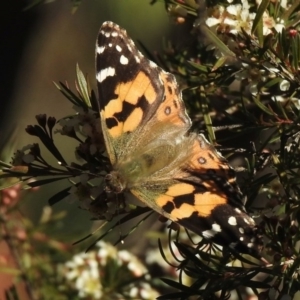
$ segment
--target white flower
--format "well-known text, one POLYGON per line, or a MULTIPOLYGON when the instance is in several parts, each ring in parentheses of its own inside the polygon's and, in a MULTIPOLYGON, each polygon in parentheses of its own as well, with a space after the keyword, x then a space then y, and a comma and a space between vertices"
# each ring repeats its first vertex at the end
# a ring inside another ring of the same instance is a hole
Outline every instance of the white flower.
POLYGON ((279 85, 280 90, 283 91, 288 91, 290 87, 290 82, 286 80, 282 80, 279 85))
POLYGON ((226 8, 226 10, 231 16, 226 17, 224 20, 224 24, 229 25, 231 33, 235 34, 240 33, 242 29, 248 33, 249 34, 251 34, 252 24, 253 26, 253 21, 255 17, 255 13, 250 13, 249 8, 250 10, 250 7, 247 0, 241 0, 242 4, 230 5, 226 8))
POLYGON ((277 18, 275 23, 275 21, 274 18, 270 16, 268 11, 265 11, 263 15, 263 34, 266 35, 272 33, 272 30, 270 29, 274 29, 279 33, 281 33, 282 29, 285 29, 284 20, 277 18))
POLYGON ((103 295, 102 288, 99 278, 99 273, 96 278, 88 271, 83 271, 77 279, 75 285, 76 288, 79 292, 79 296, 83 298, 87 297, 88 296, 92 296, 94 300, 95 299, 101 299, 102 293, 103 295))
POLYGON ((100 241, 96 244, 99 248, 97 255, 100 259, 99 258, 99 263, 102 265, 106 265, 108 258, 111 258, 115 260, 117 257, 117 252, 116 248, 109 244, 102 242, 104 241, 100 241))
POLYGON ((213 27, 214 26, 222 23, 223 22, 225 9, 223 6, 217 6, 212 12, 212 16, 208 18, 207 17, 206 23, 209 27, 213 27))
POLYGON ((65 274, 66 279, 69 281, 74 281, 74 286, 79 292, 79 297, 85 298, 86 297, 91 296, 95 299, 100 299, 102 295, 102 286, 101 284, 99 270, 97 260, 96 262, 95 252, 91 252, 87 253, 81 253, 74 255, 72 260, 65 263, 65 267, 69 270, 65 274))
POLYGON ((134 256, 129 252, 125 250, 121 250, 123 251, 119 251, 118 255, 120 259, 123 263, 127 264, 127 267, 132 273, 135 277, 140 277, 144 275, 147 271, 147 270, 141 262, 134 256))
MULTIPOLYGON (((256 15, 255 13, 250 13, 250 6, 247 0, 241 0, 241 4, 229 5, 226 9, 222 6, 220 6, 216 9, 212 11, 211 17, 207 18, 206 23, 210 28, 219 24, 218 30, 223 31, 228 31, 233 34, 237 34, 243 30, 249 34, 251 34, 254 19, 256 15)), ((280 33, 285 26, 284 24, 284 20, 278 18, 275 23, 274 18, 270 16, 268 11, 265 11, 263 15, 263 34, 266 35, 271 34, 273 29, 280 33)))
POLYGON ((90 251, 87 253, 81 253, 74 255, 72 260, 65 263, 64 267, 66 271, 64 276, 74 289, 77 289, 79 298, 98 299, 103 298, 104 294, 111 297, 111 299, 123 299, 123 293, 137 299, 154 299, 159 296, 158 294, 147 282, 135 281, 135 277, 140 277, 147 273, 147 270, 143 264, 133 255, 129 252, 124 250, 119 252, 115 247, 100 240, 97 244, 99 251, 90 251), (122 286, 121 291, 111 289, 116 287, 108 285, 109 283, 105 280, 105 276, 111 276, 111 274, 118 274, 111 270, 112 264, 116 268, 118 267, 124 271, 127 267, 127 274, 123 277, 113 278, 122 286), (134 283, 128 284, 131 278, 134 283))
POLYGON ((219 25, 221 31, 229 30, 230 33, 236 34, 242 30, 242 27, 249 35, 251 32, 253 21, 255 17, 255 13, 250 13, 249 10, 250 7, 247 0, 242 0, 242 4, 229 5, 226 9, 222 6, 218 6, 218 10, 214 10, 212 13, 212 17, 210 17, 206 20, 206 24, 210 27, 217 25, 219 25))
MULTIPOLYGON (((277 1, 279 2, 281 7, 285 9, 287 9, 287 0, 281 0, 277 1)), ((256 0, 257 5, 259 6, 261 4, 262 0, 256 0)))

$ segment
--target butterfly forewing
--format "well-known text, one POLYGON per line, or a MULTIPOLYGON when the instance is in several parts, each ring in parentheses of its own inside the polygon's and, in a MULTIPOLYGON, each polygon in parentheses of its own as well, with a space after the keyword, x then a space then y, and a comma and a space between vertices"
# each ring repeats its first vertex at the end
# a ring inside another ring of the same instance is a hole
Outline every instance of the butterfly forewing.
POLYGON ((127 155, 126 149, 130 149, 132 155, 133 146, 141 148, 146 144, 151 143, 159 134, 158 129, 164 124, 163 119, 169 119, 164 126, 171 128, 176 131, 175 126, 184 133, 190 126, 190 120, 185 111, 177 85, 174 76, 165 72, 154 63, 145 58, 138 50, 131 39, 127 35, 126 31, 122 29, 117 25, 111 22, 105 22, 100 29, 97 41, 96 50, 96 66, 97 72, 96 76, 98 84, 100 107, 100 111, 103 131, 110 158, 113 164, 120 160, 120 157, 127 155), (148 139, 140 138, 145 136, 144 130, 148 130, 148 139), (171 92, 173 101, 166 101, 171 92), (166 104, 159 109, 158 108, 164 101, 166 104), (159 128, 157 124, 157 118, 161 123, 159 128), (175 118, 177 123, 172 122, 175 118))

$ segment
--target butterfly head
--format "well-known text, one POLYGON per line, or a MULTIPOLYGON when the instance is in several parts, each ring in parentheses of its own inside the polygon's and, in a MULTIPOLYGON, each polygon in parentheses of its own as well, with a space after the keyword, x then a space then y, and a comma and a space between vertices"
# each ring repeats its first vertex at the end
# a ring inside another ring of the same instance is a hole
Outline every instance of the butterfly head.
POLYGON ((126 183, 122 175, 117 171, 112 171, 112 172, 106 175, 105 179, 106 185, 105 190, 108 192, 112 192, 118 194, 125 190, 126 188, 126 183))

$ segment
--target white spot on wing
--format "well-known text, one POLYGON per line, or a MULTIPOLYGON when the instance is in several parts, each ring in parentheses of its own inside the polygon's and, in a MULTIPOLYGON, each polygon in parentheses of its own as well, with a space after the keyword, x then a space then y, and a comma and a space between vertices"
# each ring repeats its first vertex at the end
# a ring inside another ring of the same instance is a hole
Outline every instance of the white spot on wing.
POLYGON ((241 213, 241 210, 237 208, 235 208, 235 210, 237 213, 241 213))
POLYGON ((116 50, 119 52, 123 51, 122 50, 122 48, 118 45, 116 45, 116 50))
POLYGON ((215 223, 213 224, 212 225, 212 229, 206 230, 202 232, 202 234, 204 237, 209 239, 210 238, 214 237, 218 232, 222 232, 221 226, 215 223))
POLYGON ((212 229, 216 232, 221 232, 222 230, 220 226, 221 225, 219 225, 215 223, 213 224, 212 225, 212 229))
POLYGON ((244 230, 241 226, 239 229, 239 232, 242 234, 244 234, 244 230))
POLYGON ((202 234, 205 238, 209 239, 213 237, 213 236, 217 234, 216 233, 215 231, 211 229, 212 230, 206 230, 202 232, 202 234))
POLYGON ((114 33, 113 31, 111 35, 113 36, 111 37, 117 37, 118 36, 118 32, 114 31, 114 33))
POLYGON ((230 218, 229 216, 228 223, 229 225, 236 226, 237 225, 237 221, 235 217, 231 216, 230 218))
POLYGON ((105 37, 109 38, 107 37, 110 37, 110 33, 109 32, 105 32, 104 36, 105 34, 105 37))
POLYGON ((97 46, 97 53, 100 54, 104 52, 105 48, 104 46, 101 47, 97 46))
POLYGON ((109 68, 104 69, 99 72, 98 72, 96 77, 98 82, 100 83, 104 81, 107 77, 112 76, 116 75, 115 74, 115 69, 111 67, 107 67, 109 68))
POLYGON ((132 47, 128 44, 127 43, 127 47, 129 51, 129 52, 133 52, 133 51, 132 47))
POLYGON ((150 65, 152 68, 156 68, 157 66, 154 62, 150 61, 150 65))
POLYGON ((121 55, 120 59, 120 63, 124 65, 128 64, 128 58, 123 55, 121 55))
POLYGON ((245 223, 249 225, 250 224, 249 220, 245 217, 243 219, 245 223))
POLYGON ((139 63, 140 63, 140 59, 139 56, 136 55, 135 58, 136 62, 139 63))
POLYGON ((108 47, 112 47, 112 43, 107 44, 110 46, 108 47))

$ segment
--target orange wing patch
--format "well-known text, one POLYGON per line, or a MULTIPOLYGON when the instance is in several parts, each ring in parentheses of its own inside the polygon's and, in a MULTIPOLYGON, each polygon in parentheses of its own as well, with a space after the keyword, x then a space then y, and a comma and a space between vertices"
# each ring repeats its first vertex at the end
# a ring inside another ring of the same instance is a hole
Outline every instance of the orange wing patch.
POLYGON ((144 72, 140 71, 137 75, 132 81, 124 83, 121 83, 116 87, 115 92, 118 96, 119 97, 117 99, 121 102, 125 101, 131 104, 136 106, 138 103, 142 95, 143 96, 144 95, 147 101, 151 104, 156 100, 156 96, 157 96, 150 79, 144 72))
POLYGON ((126 132, 132 132, 136 130, 141 123, 144 113, 142 108, 139 102, 143 99, 150 105, 156 100, 157 94, 155 91, 150 79, 144 72, 139 72, 134 80, 125 83, 121 83, 116 86, 114 94, 117 95, 117 98, 111 99, 101 112, 101 116, 107 123, 108 131, 112 138, 117 138, 126 132))
POLYGON ((163 83, 164 91, 164 98, 157 110, 156 115, 157 122, 167 122, 172 123, 173 126, 181 126, 184 130, 184 127, 189 128, 190 126, 190 120, 187 116, 186 112, 185 107, 181 98, 181 94, 178 87, 175 77, 171 74, 163 71, 159 74, 163 83))
POLYGON ((159 196, 155 201, 157 205, 170 215, 173 221, 177 222, 184 218, 188 218, 192 216, 191 215, 196 213, 200 217, 205 217, 210 216, 213 209, 217 206, 222 205, 228 203, 224 194, 219 195, 211 192, 210 188, 206 188, 204 184, 201 188, 194 184, 182 183, 178 183, 170 187, 164 194, 159 196))

